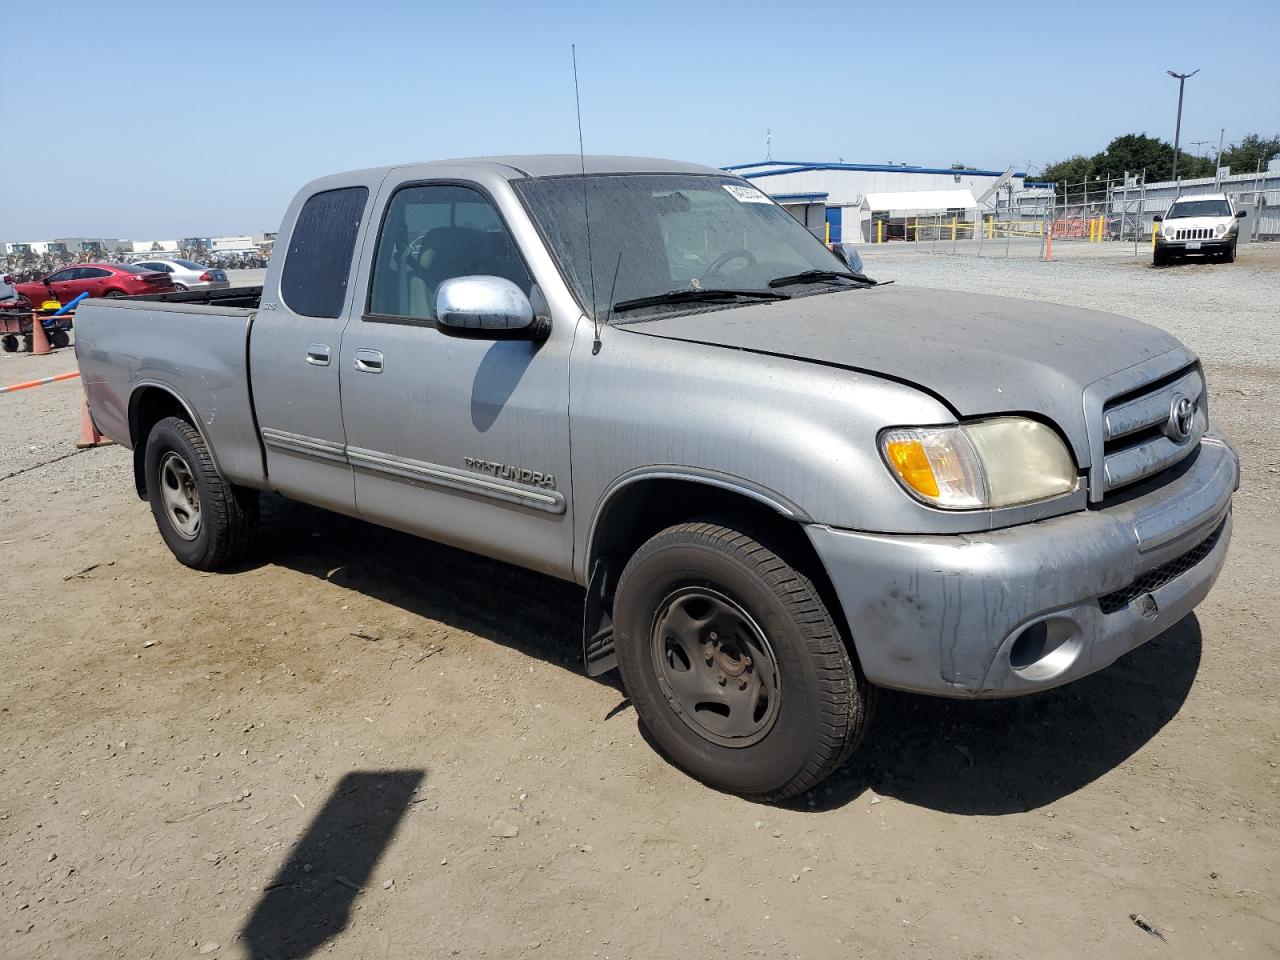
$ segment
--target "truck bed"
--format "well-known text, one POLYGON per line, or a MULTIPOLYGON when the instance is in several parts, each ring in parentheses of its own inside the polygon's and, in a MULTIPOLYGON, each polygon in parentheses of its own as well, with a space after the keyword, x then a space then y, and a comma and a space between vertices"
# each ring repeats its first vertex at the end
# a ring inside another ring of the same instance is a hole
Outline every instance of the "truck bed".
POLYGON ((265 482, 265 472, 254 412, 248 370, 249 335, 261 294, 261 286, 231 289, 173 293, 131 298, 94 298, 81 304, 75 317, 75 348, 90 409, 96 425, 106 436, 132 449, 131 414, 141 402, 162 400, 158 393, 167 393, 184 407, 205 437, 222 473, 234 482, 257 487, 265 482))
POLYGON ((200 304, 257 309, 259 305, 263 289, 261 285, 215 289, 202 289, 160 294, 153 294, 119 299, 155 302, 190 304, 200 304))

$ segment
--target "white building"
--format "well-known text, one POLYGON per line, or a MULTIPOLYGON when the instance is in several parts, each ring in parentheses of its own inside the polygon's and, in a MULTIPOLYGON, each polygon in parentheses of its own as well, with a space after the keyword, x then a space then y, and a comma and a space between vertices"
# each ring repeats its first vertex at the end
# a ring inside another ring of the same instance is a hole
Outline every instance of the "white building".
POLYGON ((931 168, 908 165, 871 164, 770 160, 726 166, 726 170, 751 181, 787 209, 816 234, 831 242, 860 242, 877 238, 871 227, 878 219, 900 228, 904 217, 926 213, 952 213, 967 220, 1000 206, 1008 207, 1015 197, 1050 191, 1052 184, 1028 181, 1025 173, 1011 168, 1007 171, 931 168))

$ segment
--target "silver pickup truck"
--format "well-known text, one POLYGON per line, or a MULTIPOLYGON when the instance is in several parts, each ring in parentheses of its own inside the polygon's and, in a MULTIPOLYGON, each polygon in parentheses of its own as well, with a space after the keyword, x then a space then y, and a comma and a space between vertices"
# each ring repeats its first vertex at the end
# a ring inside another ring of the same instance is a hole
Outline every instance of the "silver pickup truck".
POLYGON ((178 560, 204 570, 239 559, 255 542, 258 491, 270 491, 576 582, 585 588, 583 646, 588 674, 617 668, 642 722, 669 757, 704 782, 757 799, 785 799, 816 785, 855 749, 878 686, 950 697, 1006 697, 1041 691, 1096 671, 1186 616, 1208 594, 1228 551, 1239 460, 1209 427, 1206 385, 1197 357, 1167 333, 1129 319, 1046 304, 878 283, 855 271, 749 182, 703 166, 636 158, 532 156, 414 164, 344 173, 307 184, 287 210, 263 287, 86 303, 78 313, 76 350, 96 427, 132 450, 136 485, 178 560))

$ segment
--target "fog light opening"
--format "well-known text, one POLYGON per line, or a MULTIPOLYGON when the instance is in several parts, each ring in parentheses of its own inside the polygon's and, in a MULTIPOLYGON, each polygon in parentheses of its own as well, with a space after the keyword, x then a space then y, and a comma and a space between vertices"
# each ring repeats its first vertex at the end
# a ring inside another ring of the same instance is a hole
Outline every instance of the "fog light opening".
POLYGON ((1052 617, 1028 625, 1017 636, 1009 649, 1010 666, 1014 673, 1028 680, 1047 680, 1059 675, 1071 667, 1081 651, 1080 629, 1074 621, 1065 617, 1052 617))

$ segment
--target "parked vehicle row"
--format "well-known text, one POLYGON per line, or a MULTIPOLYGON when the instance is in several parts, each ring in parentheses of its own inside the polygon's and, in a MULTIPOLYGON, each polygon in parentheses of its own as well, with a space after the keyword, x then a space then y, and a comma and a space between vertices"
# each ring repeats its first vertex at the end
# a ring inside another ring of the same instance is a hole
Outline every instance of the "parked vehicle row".
POLYGON ((172 292, 176 289, 174 283, 166 273, 125 263, 104 262, 82 264, 60 268, 42 279, 16 285, 18 306, 22 309, 38 309, 42 303, 56 300, 60 304, 66 304, 82 293, 86 293, 91 297, 120 297, 172 292))

